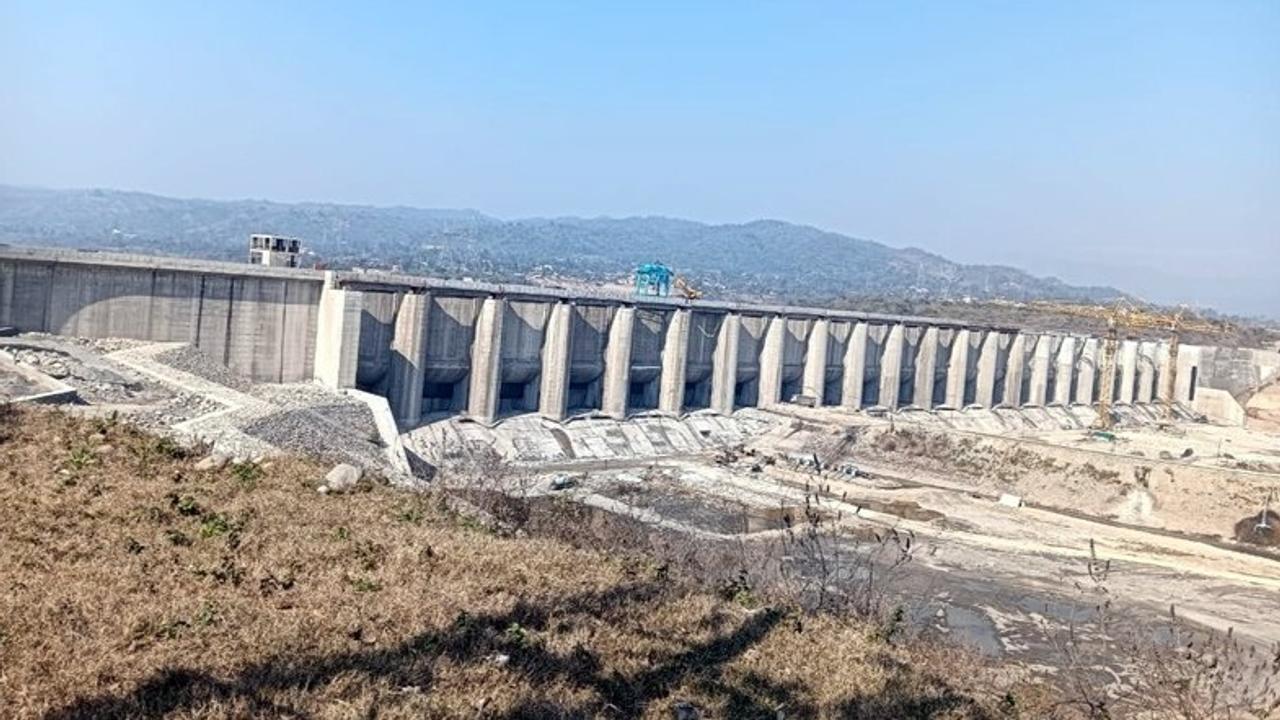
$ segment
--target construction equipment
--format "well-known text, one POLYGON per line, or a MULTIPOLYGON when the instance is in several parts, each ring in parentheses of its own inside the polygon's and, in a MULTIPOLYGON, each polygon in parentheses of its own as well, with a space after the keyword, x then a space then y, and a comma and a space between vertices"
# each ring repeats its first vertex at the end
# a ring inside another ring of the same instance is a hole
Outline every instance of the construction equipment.
POLYGON ((635 269, 635 294, 642 296, 666 296, 670 294, 674 273, 670 268, 660 263, 655 262, 641 265, 635 269))
POLYGON ((692 300, 701 298, 704 294, 695 288, 682 276, 676 275, 671 268, 661 263, 655 262, 641 265, 635 270, 635 295, 664 297, 669 296, 673 288, 684 298, 692 300))
POLYGON ((676 276, 674 282, 674 286, 681 294, 684 298, 692 300, 703 298, 703 293, 689 284, 687 280, 682 276, 676 276))
POLYGON ((1231 330, 1231 326, 1223 322, 1212 322, 1191 315, 1185 305, 1171 313, 1143 307, 1121 300, 1111 307, 1048 302, 1036 302, 1034 306, 1053 312, 1105 321, 1107 328, 1100 351, 1098 365, 1102 368, 1100 388, 1098 395, 1098 416, 1094 428, 1109 431, 1115 426, 1111 410, 1113 405, 1121 330, 1163 330, 1168 332, 1166 369, 1161 378, 1161 390, 1157 394, 1164 407, 1164 415, 1169 422, 1175 419, 1175 405, 1177 362, 1181 333, 1187 331, 1220 334, 1231 330))

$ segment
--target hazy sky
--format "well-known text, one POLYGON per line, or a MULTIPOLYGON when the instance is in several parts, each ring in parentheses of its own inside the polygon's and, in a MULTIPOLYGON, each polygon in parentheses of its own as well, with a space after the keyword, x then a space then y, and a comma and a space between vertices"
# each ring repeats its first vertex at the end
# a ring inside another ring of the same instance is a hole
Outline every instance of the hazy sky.
POLYGON ((76 3, 0 1, 0 182, 62 187, 112 187, 174 195, 475 208, 498 216, 659 214, 724 223, 774 216, 900 246, 913 245, 966 262, 1006 263, 1075 282, 1113 284, 1157 300, 1201 303, 1280 316, 1280 0, 1176 2, 698 3, 375 3, 76 3))

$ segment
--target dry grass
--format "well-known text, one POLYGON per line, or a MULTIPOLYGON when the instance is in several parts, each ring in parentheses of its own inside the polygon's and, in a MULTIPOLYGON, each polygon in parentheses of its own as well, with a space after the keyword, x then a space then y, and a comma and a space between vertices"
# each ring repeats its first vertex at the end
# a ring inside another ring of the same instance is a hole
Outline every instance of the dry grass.
POLYGON ((505 539, 447 515, 433 498, 372 483, 346 496, 321 496, 312 489, 325 468, 304 460, 274 462, 262 469, 197 470, 181 449, 121 425, 81 420, 51 411, 4 409, 0 431, 0 717, 672 717, 676 702, 691 702, 708 717, 784 717, 937 718, 1005 717, 966 690, 974 669, 960 654, 892 646, 853 621, 795 615, 773 608, 751 610, 670 577, 641 558, 610 557, 549 539, 505 539))

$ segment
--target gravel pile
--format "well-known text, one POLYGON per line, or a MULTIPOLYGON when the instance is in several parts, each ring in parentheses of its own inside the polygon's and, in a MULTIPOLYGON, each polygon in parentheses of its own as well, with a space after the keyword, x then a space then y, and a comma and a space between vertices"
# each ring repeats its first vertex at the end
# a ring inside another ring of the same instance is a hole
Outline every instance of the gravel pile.
POLYGON ((245 433, 285 451, 316 457, 347 461, 364 468, 378 468, 385 464, 383 450, 375 435, 363 434, 353 429, 329 421, 317 412, 307 408, 297 408, 271 414, 242 428, 245 433))
POLYGON ((330 424, 344 429, 346 433, 363 437, 377 437, 377 428, 374 418, 367 405, 360 401, 313 384, 297 383, 284 385, 260 385, 255 387, 252 394, 259 399, 290 409, 305 409, 311 411, 330 424))
POLYGON ((351 434, 363 437, 377 439, 379 434, 373 415, 365 404, 361 403, 349 402, 315 406, 312 411, 324 418, 332 424, 347 428, 351 434))
POLYGON ((185 346, 154 355, 154 360, 180 371, 186 372, 211 382, 225 386, 241 392, 249 392, 253 386, 251 381, 211 358, 207 354, 192 346, 185 346))

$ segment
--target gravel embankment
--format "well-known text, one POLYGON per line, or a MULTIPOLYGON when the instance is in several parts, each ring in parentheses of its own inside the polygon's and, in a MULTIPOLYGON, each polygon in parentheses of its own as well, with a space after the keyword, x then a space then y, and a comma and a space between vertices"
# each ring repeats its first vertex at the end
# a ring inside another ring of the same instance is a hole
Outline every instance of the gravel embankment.
POLYGON ((217 362, 200 350, 191 346, 186 346, 157 354, 154 359, 170 367, 241 392, 249 392, 253 386, 252 381, 217 362))

